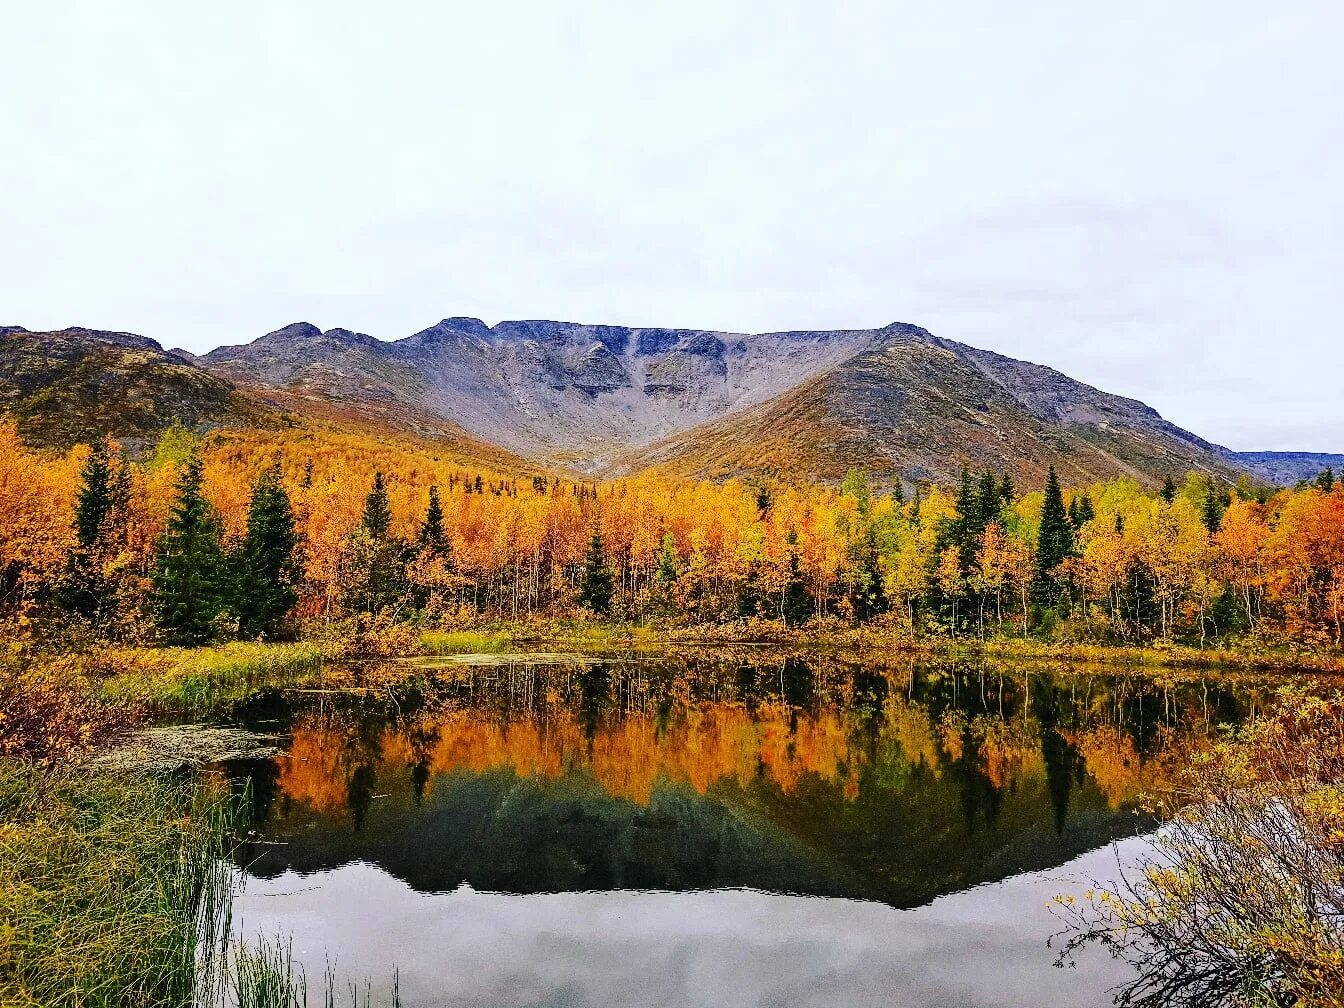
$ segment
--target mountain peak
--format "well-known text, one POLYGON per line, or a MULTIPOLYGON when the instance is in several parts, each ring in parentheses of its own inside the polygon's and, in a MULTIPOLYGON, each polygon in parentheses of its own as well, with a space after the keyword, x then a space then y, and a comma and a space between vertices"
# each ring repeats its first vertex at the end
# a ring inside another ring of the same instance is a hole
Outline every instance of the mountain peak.
POLYGON ((307 322, 294 322, 268 333, 260 338, 265 340, 282 339, 312 338, 323 334, 319 327, 307 322))
POLYGON ((443 319, 438 323, 416 333, 402 342, 413 347, 420 344, 429 345, 450 342, 460 336, 465 335, 488 340, 492 334, 491 329, 480 319, 469 317, 450 317, 443 319))

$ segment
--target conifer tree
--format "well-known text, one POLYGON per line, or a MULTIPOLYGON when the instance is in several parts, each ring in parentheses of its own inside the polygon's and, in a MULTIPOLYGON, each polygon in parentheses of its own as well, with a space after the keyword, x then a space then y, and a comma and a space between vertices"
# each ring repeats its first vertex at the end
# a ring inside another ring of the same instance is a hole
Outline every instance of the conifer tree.
POLYGON ((665 533, 663 537, 660 552, 658 558, 657 581, 665 586, 677 581, 680 575, 681 559, 676 547, 674 536, 670 533, 665 533))
POLYGON ((579 603, 598 614, 604 615, 610 612, 613 594, 613 575, 607 564, 603 541, 599 530, 595 529, 591 540, 580 583, 579 603))
POLYGON ((1096 515, 1095 508, 1088 494, 1081 497, 1079 508, 1080 527, 1095 519, 1096 515))
POLYGON ((1333 491, 1336 480, 1335 474, 1332 468, 1327 467, 1318 476, 1315 481, 1316 487, 1324 493, 1329 493, 1333 491))
POLYGON ((444 514, 440 501, 438 486, 431 486, 429 492, 429 501, 424 522, 420 530, 418 540, 421 548, 429 550, 434 556, 443 556, 449 551, 449 542, 444 527, 444 514))
POLYGON ((299 576, 294 555, 298 542, 291 502, 281 483, 279 467, 275 466, 263 473, 253 488, 245 536, 237 554, 237 587, 235 607, 239 620, 239 635, 246 639, 275 634, 286 616, 299 599, 294 585, 299 576))
POLYGON ((978 510, 976 528, 976 535, 981 537, 989 523, 997 519, 1001 510, 999 489, 998 484, 993 473, 987 470, 981 476, 978 489, 978 510))
POLYGON ((1002 501, 1004 505, 1011 506, 1015 500, 1015 488, 1010 475, 1005 474, 1003 478, 1000 494, 1002 501))
POLYGON ((1219 493, 1211 482, 1207 490, 1204 503, 1202 517, 1204 523, 1210 533, 1215 533, 1220 529, 1224 507, 1219 493))
POLYGON ((367 498, 361 526, 376 539, 384 539, 390 530, 391 520, 391 511, 384 477, 381 471, 376 471, 373 486, 367 498))
POLYGON ((1068 518, 1075 531, 1080 531, 1086 523, 1095 518, 1095 510, 1090 498, 1086 494, 1072 498, 1068 508, 1068 518))
POLYGON ((863 548, 859 555, 850 597, 855 619, 861 622, 865 622, 886 611, 888 604, 882 572, 879 563, 875 529, 870 526, 864 541, 863 548))
POLYGON ((410 597, 406 566, 410 550, 408 543, 390 535, 391 513, 385 478, 379 470, 375 475, 372 488, 367 497, 361 524, 347 540, 343 559, 346 605, 350 610, 374 614, 395 607, 399 609, 410 597))
POLYGON ((1073 531, 1064 506, 1062 493, 1055 469, 1051 465, 1048 474, 1039 531, 1036 561, 1036 584, 1038 600, 1047 602, 1055 587, 1053 573, 1072 552, 1073 544, 1073 531))
POLYGON ((187 461, 177 486, 177 500, 171 512, 166 529, 158 542, 152 579, 151 603, 157 624, 168 642, 183 645, 198 645, 211 640, 215 632, 213 624, 225 606, 224 565, 219 524, 213 509, 202 493, 202 464, 199 456, 192 455, 187 461))
POLYGON ((1177 494, 1177 487, 1172 476, 1169 473, 1165 478, 1160 493, 1161 498, 1169 505, 1174 501, 1177 494))
POLYGON ((802 577, 797 532, 791 529, 785 539, 789 549, 786 580, 781 595, 781 616, 786 627, 800 625, 808 620, 813 613, 813 602, 802 577))
POLYGON ((117 473, 113 473, 106 441, 100 440, 94 444, 81 473, 81 484, 76 496, 74 521, 76 548, 67 558, 65 568, 55 588, 54 601, 62 608, 100 623, 100 617, 112 602, 110 587, 103 576, 102 562, 111 545, 108 539, 113 512, 117 509, 118 499, 122 498, 122 512, 129 493, 123 465, 117 473))
POLYGON ((92 446, 92 450, 81 472, 81 486, 76 499, 75 525, 78 548, 83 551, 92 550, 99 540, 114 502, 114 477, 111 466, 106 441, 100 440, 92 446))

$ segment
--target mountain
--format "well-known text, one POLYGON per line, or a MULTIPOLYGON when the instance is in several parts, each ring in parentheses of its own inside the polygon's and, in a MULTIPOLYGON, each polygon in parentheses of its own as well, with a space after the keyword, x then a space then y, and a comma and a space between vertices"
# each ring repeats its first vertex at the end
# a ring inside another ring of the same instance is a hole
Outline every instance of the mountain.
POLYGON ((0 410, 16 418, 25 441, 39 446, 63 448, 111 433, 133 451, 141 450, 176 419, 199 432, 221 427, 304 427, 315 433, 366 434, 381 442, 416 448, 416 433, 431 438, 435 453, 501 473, 534 474, 543 471, 536 464, 474 437, 447 418, 427 418, 418 430, 403 416, 380 417, 347 402, 275 396, 265 399, 229 380, 225 374, 199 366, 197 357, 180 350, 164 351, 158 342, 134 334, 78 328, 32 333, 19 326, 0 327, 0 410))
POLYGON ((864 467, 886 480, 952 480, 962 466, 1006 468, 1025 485, 1038 485, 1051 463, 1073 482, 1129 474, 1149 484, 1197 468, 1233 480, 1244 473, 1234 454, 1180 429, 1140 402, 1099 391, 1052 370, 936 337, 918 326, 897 324, 871 330, 800 331, 754 334, 511 320, 494 326, 459 316, 398 341, 383 342, 363 334, 296 323, 243 346, 220 348, 197 362, 274 403, 341 404, 423 432, 449 418, 475 436, 523 454, 604 474, 625 474, 648 468, 716 478, 757 473, 840 478, 849 467, 864 467))
POLYGON ((1302 480, 1313 479, 1327 468, 1333 470, 1337 476, 1344 476, 1344 455, 1338 454, 1295 452, 1242 452, 1236 453, 1236 458, 1241 466, 1262 479, 1274 485, 1287 486, 1302 480))
POLYGON ((420 427, 450 417, 477 436, 524 454, 596 470, 628 449, 758 403, 857 353, 872 338, 869 332, 777 333, 751 337, 694 330, 648 329, 538 321, 512 321, 488 327, 478 319, 451 318, 405 339, 388 343, 340 328, 323 332, 306 323, 291 324, 244 346, 221 348, 199 359, 204 366, 269 396, 346 403, 420 427))
POLYGON ((624 472, 653 467, 683 475, 715 478, 776 470, 813 472, 824 479, 840 479, 850 467, 860 466, 887 483, 898 478, 946 483, 955 479, 962 467, 1007 469, 1023 485, 1040 485, 1050 464, 1057 466, 1064 481, 1077 483, 1126 473, 1152 485, 1166 475, 1198 469, 1235 480, 1241 472, 1227 451, 1170 424, 1143 403, 1102 392, 1049 369, 935 337, 915 326, 890 326, 866 349, 841 364, 741 414, 700 425, 627 455, 614 468, 624 472))
POLYGON ((1006 469, 1022 487, 1039 486, 1051 464, 1072 484, 1126 474, 1150 485, 1195 469, 1232 481, 1249 472, 1271 481, 1291 481, 1344 459, 1284 453, 1234 453, 1181 429, 1141 402, 1100 391, 1048 368, 960 344, 906 323, 868 330, 792 331, 756 334, 513 320, 489 326, 477 319, 453 317, 398 341, 384 341, 350 330, 293 323, 251 342, 196 356, 132 334, 76 328, 33 334, 17 326, 0 327, 0 408, 17 415, 29 441, 63 446, 108 430, 132 443, 149 439, 175 418, 197 428, 300 422, 429 439, 460 455, 511 471, 560 466, 600 475, 619 475, 654 469, 678 475, 716 478, 761 475, 839 480, 849 468, 866 468, 880 482, 953 481, 963 467, 1006 469))
POLYGON ((197 428, 225 423, 242 424, 262 422, 262 411, 222 378, 165 353, 156 342, 133 334, 76 328, 47 332, 30 332, 16 325, 0 328, 0 408, 16 417, 24 437, 32 443, 64 447, 111 431, 132 445, 153 437, 174 419, 197 428))

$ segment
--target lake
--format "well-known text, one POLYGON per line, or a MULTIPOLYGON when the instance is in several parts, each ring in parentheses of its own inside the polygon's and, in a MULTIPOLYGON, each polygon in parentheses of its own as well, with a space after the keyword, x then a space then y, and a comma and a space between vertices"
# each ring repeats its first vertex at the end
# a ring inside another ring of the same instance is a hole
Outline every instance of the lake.
POLYGON ((974 662, 854 664, 830 658, 765 660, 747 651, 694 659, 480 656, 430 663, 416 688, 351 694, 269 694, 240 707, 237 722, 284 735, 284 757, 228 764, 231 779, 252 789, 255 833, 239 854, 248 881, 234 911, 245 934, 288 935, 308 975, 367 978, 376 999, 396 975, 408 1006, 789 1005, 1102 1006, 1127 975, 1101 952, 1060 970, 1045 941, 1062 926, 1046 906, 1054 894, 1085 890, 1088 878, 1109 877, 1152 824, 1138 809, 1142 793, 1160 790, 1222 726, 1239 723, 1272 696, 1272 681, 1165 672, 1158 676, 974 662))

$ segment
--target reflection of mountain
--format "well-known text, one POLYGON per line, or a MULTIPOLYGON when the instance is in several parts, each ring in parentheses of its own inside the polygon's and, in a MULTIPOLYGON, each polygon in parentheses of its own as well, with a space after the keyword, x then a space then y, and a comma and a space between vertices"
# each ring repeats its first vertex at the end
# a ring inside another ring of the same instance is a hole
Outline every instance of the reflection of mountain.
POLYGON ((967 673, 930 675, 912 700, 903 687, 872 671, 822 675, 794 664, 760 673, 732 670, 709 690, 718 700, 694 702, 689 679, 679 674, 659 685, 633 684, 625 673, 573 677, 529 669, 515 680, 497 678, 463 687, 473 700, 394 724, 383 714, 297 717, 290 758, 252 775, 268 838, 282 843, 257 849, 256 872, 317 871, 355 860, 374 862, 423 891, 452 889, 464 881, 481 890, 531 892, 623 888, 685 889, 739 887, 876 899, 905 907, 971 884, 1056 865, 1137 826, 1126 804, 1188 758, 1189 745, 1205 731, 1201 706, 1164 695, 1131 680, 1055 687, 1045 678, 1000 680, 983 691, 967 673), (532 698, 519 710, 508 699, 524 692, 532 698))

